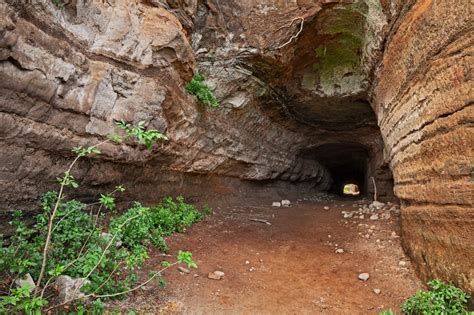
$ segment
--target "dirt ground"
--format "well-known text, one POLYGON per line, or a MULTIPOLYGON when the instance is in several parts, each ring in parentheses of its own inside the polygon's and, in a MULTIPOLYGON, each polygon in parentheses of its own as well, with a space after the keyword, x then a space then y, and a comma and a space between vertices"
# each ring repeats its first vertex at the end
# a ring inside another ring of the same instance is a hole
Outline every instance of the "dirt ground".
MULTIPOLYGON (((368 216, 344 219, 342 211, 356 211, 364 201, 350 200, 321 200, 317 197, 293 200, 290 207, 272 208, 272 199, 239 200, 221 199, 210 203, 216 213, 183 233, 167 239, 173 255, 180 249, 191 251, 199 267, 188 273, 179 272, 176 267, 163 273, 168 284, 165 289, 160 289, 155 285, 149 285, 115 305, 123 311, 133 309, 138 313, 217 314, 378 314, 382 310, 391 308, 398 311, 404 300, 423 287, 402 250, 399 237, 399 217, 393 215, 388 219, 371 220, 368 216), (226 274, 222 280, 207 279, 208 272, 222 271, 226 274), (367 281, 358 280, 358 274, 366 272, 371 275, 367 281), (250 219, 266 219, 271 225, 254 221, 250 219), (373 289, 380 289, 380 294, 375 293, 373 289), (336 249, 342 249, 344 253, 337 253, 336 249)), ((161 261, 171 259, 153 251, 146 270, 157 269, 161 261)))

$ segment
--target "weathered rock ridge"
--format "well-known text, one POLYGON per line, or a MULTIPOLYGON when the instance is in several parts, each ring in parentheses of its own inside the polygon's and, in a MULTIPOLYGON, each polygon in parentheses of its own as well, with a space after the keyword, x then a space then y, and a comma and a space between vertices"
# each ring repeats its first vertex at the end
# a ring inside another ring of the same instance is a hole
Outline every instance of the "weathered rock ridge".
POLYGON ((473 35, 468 6, 461 0, 430 1, 364 0, 274 0, 236 1, 114 0, 106 1, 64 0, 60 8, 48 0, 19 1, 7 0, 0 3, 0 197, 2 212, 15 206, 30 207, 42 192, 54 187, 56 178, 71 159, 70 149, 75 146, 96 144, 109 133, 117 132, 114 122, 121 119, 131 122, 145 121, 148 127, 165 132, 171 140, 158 145, 150 152, 134 144, 107 145, 100 156, 82 160, 75 171, 83 198, 91 198, 119 182, 127 185, 127 198, 154 201, 165 193, 203 194, 248 192, 262 186, 291 191, 320 190, 340 191, 345 183, 358 182, 363 193, 372 193, 371 176, 376 181, 379 194, 389 196, 394 182, 396 195, 402 200, 403 243, 425 277, 443 277, 473 292, 474 227, 472 165, 473 153, 472 120, 473 35), (185 92, 184 87, 196 71, 203 73, 221 103, 221 108, 214 111, 206 108, 185 92))

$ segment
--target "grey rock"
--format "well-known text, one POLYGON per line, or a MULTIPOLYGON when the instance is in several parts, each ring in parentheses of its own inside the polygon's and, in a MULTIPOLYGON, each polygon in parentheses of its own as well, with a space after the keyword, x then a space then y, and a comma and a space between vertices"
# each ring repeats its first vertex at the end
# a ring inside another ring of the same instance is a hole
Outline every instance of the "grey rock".
POLYGON ((186 273, 190 273, 190 270, 184 267, 180 266, 177 267, 177 268, 180 272, 188 274, 186 273))
POLYGON ((289 207, 291 204, 290 200, 282 200, 281 203, 282 206, 285 207, 289 207))
POLYGON ((358 279, 363 281, 367 281, 368 280, 370 276, 369 273, 362 273, 358 275, 358 279))
POLYGON ((385 206, 385 204, 381 202, 377 201, 374 201, 369 205, 375 208, 380 209, 385 206))
POLYGON ((61 275, 56 279, 55 283, 59 290, 58 296, 61 303, 73 300, 80 299, 85 297, 84 293, 80 292, 80 289, 85 285, 90 284, 90 281, 84 278, 77 278, 75 279, 65 275, 61 275))
POLYGON ((216 280, 220 280, 224 278, 225 274, 223 271, 213 271, 215 272, 211 272, 208 274, 208 278, 211 279, 216 280))
POLYGON ((26 286, 30 287, 30 292, 34 290, 36 287, 35 283, 33 279, 29 273, 28 273, 21 279, 16 279, 14 282, 15 286, 18 288, 20 288, 26 286))
POLYGON ((279 202, 273 202, 272 205, 272 207, 281 207, 281 203, 279 202))

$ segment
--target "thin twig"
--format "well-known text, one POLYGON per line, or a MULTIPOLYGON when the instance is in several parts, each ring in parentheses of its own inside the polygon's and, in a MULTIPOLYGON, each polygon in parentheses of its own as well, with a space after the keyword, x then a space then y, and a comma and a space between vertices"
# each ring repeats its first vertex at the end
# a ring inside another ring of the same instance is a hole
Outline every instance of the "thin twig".
POLYGON ((375 181, 373 175, 371 178, 373 183, 374 189, 374 201, 377 201, 377 189, 375 181))
POLYGON ((271 223, 266 220, 260 219, 248 219, 251 221, 262 223, 269 225, 271 225, 271 223))
MULTIPOLYGON (((66 184, 62 183, 61 184, 59 192, 56 203, 48 223, 48 231, 43 252, 42 264, 39 276, 36 285, 36 289, 35 294, 37 294, 41 284, 44 274, 46 267, 47 256, 48 254, 50 242, 51 241, 53 225, 55 216, 60 204, 65 185, 66 184)), ((67 172, 70 172, 75 163, 79 160, 80 156, 76 156, 74 160, 70 165, 67 172)))
MULTIPOLYGON (((41 268, 39 276, 36 284, 35 295, 39 292, 39 289, 44 276, 45 271, 47 262, 47 258, 52 235, 54 220, 60 204, 64 192, 65 184, 61 182, 60 190, 53 210, 48 223, 48 231, 43 251, 43 255, 41 268)), ((70 165, 65 173, 70 173, 72 169, 81 156, 77 155, 76 157, 70 165)), ((91 147, 95 148, 109 141, 111 141, 107 139, 91 147)), ((42 295, 44 294, 44 290, 42 290, 42 295)))
POLYGON ((96 264, 89 272, 81 281, 77 286, 73 293, 73 295, 75 295, 78 289, 82 286, 86 279, 88 279, 92 273, 96 270, 102 261, 105 256, 107 251, 110 247, 114 241, 116 237, 120 231, 122 227, 130 221, 140 216, 141 215, 136 215, 132 217, 131 217, 126 220, 118 227, 117 231, 113 236, 105 248, 102 252, 102 254, 96 264))
MULTIPOLYGON (((77 300, 86 299, 90 297, 99 298, 113 297, 129 293, 139 289, 144 286, 146 285, 163 272, 173 266, 177 265, 180 262, 178 261, 165 267, 153 275, 146 281, 135 287, 131 289, 116 293, 113 294, 95 295, 95 293, 97 290, 87 295, 69 300, 59 304, 51 306, 51 307, 45 310, 45 313, 55 308, 66 305, 77 300)), ((102 286, 108 281, 110 277, 104 281, 105 282, 100 285, 102 286)))

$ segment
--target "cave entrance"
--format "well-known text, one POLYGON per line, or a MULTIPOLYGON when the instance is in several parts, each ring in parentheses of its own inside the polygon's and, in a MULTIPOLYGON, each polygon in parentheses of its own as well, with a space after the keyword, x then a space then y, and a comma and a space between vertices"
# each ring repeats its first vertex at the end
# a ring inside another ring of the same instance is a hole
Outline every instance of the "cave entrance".
POLYGON ((327 168, 331 177, 331 185, 328 192, 346 197, 351 196, 356 196, 353 194, 344 194, 346 185, 352 185, 357 188, 358 192, 357 196, 364 196, 367 194, 369 174, 368 174, 370 158, 369 149, 363 145, 358 143, 329 143, 307 150, 304 154, 306 158, 316 159, 320 163, 327 168))

